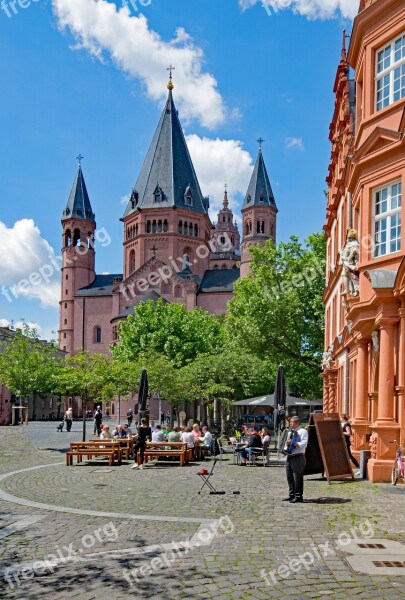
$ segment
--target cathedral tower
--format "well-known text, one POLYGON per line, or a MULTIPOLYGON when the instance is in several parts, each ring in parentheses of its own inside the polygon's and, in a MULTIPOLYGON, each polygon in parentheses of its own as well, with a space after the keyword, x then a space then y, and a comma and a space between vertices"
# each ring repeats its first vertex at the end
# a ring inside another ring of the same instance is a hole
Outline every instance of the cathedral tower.
POLYGON ((218 215, 218 221, 211 235, 211 242, 210 244, 212 251, 210 258, 210 269, 222 269, 235 268, 240 259, 240 236, 237 224, 234 222, 233 213, 229 206, 227 190, 225 187, 223 206, 218 215))
MULTIPOLYGON (((270 238, 275 242, 276 238, 276 216, 278 211, 267 172, 262 153, 261 145, 260 145, 257 159, 249 185, 242 209, 243 231, 243 240, 241 248, 242 252, 241 257, 241 277, 246 276, 249 272, 249 268, 252 256, 249 251, 250 246, 259 244, 263 245, 265 241, 270 238)), ((260 138, 259 143, 263 142, 260 138)))
POLYGON ((90 202, 81 167, 81 155, 79 161, 78 169, 68 201, 61 221, 63 230, 62 241, 61 297, 60 306, 60 325, 59 330, 60 348, 67 351, 71 356, 77 349, 74 345, 74 333, 81 325, 75 321, 74 296, 77 290, 91 284, 95 278, 95 265, 94 234, 96 227, 95 217, 90 202))

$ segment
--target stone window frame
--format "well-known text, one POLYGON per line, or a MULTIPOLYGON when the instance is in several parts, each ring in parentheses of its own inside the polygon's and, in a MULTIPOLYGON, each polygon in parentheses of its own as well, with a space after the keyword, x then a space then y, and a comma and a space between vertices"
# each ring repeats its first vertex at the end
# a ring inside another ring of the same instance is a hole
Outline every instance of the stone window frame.
POLYGON ((373 257, 378 258, 392 254, 401 250, 401 226, 402 198, 402 179, 398 178, 372 190, 372 228, 374 244, 373 251, 373 257), (398 187, 397 193, 393 195, 393 188, 398 187), (393 198, 397 199, 393 208, 393 198), (386 192, 386 197, 383 197, 383 192, 386 192), (385 250, 382 249, 385 245, 385 250))
POLYGON ((377 112, 389 106, 405 97, 405 31, 404 31, 376 50, 375 55, 375 110, 377 112), (399 88, 395 90, 396 82, 399 82, 399 88))

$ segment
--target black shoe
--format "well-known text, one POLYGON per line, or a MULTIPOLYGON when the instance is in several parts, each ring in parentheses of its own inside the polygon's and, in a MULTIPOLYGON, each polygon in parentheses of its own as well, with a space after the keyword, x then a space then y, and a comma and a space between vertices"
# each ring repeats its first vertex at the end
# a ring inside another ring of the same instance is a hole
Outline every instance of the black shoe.
POLYGON ((303 498, 293 498, 291 501, 291 503, 302 503, 304 502, 303 498))
POLYGON ((294 500, 294 497, 292 496, 288 496, 290 497, 287 497, 281 500, 284 502, 290 501, 288 502, 290 502, 294 500))

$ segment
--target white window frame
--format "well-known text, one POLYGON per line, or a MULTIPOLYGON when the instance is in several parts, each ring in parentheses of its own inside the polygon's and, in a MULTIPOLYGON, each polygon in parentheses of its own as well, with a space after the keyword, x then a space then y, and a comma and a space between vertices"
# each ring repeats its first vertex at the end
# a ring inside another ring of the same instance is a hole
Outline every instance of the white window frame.
POLYGON ((375 110, 379 111, 404 98, 405 98, 405 32, 402 32, 388 43, 376 50, 375 57, 375 110), (399 96, 394 99, 395 89, 394 91, 395 81, 395 73, 399 68, 400 72, 399 81, 400 79, 399 96), (385 86, 381 89, 388 88, 388 95, 378 99, 378 87, 380 82, 385 80, 385 86), (402 43, 398 49, 394 48, 398 42, 402 43), (403 88, 401 85, 401 80, 403 76, 403 88), (383 102, 388 99, 387 103, 383 102))
POLYGON ((373 254, 374 258, 378 258, 392 254, 401 250, 401 228, 402 198, 402 183, 401 179, 397 179, 373 190, 372 194, 373 210, 373 219, 372 228, 374 245, 373 250, 373 254), (376 214, 376 205, 377 195, 382 193, 385 190, 387 190, 387 207, 385 211, 376 214), (394 197, 398 198, 397 206, 393 208, 392 203, 393 196, 392 191, 394 186, 399 186, 398 194, 394 197), (387 227, 383 230, 385 234, 385 240, 381 240, 381 230, 377 233, 377 225, 385 221, 387 227), (394 218, 399 218, 399 224, 393 226, 399 229, 399 235, 392 238, 393 228, 392 222, 394 218), (396 248, 391 250, 391 244, 396 242, 396 248), (382 250, 385 243, 385 251, 382 250))

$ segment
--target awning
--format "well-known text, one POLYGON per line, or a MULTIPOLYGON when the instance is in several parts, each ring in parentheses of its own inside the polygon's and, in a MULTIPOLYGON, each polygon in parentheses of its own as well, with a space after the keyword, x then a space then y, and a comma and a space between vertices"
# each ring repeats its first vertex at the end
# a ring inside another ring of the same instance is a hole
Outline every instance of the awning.
MULTIPOLYGON (((274 406, 274 393, 269 395, 261 396, 238 401, 233 404, 235 406, 249 406, 253 407, 258 406, 274 406)), ((286 400, 286 406, 289 407, 299 406, 311 408, 316 408, 314 407, 322 408, 323 405, 322 400, 307 400, 287 395, 286 400)))

